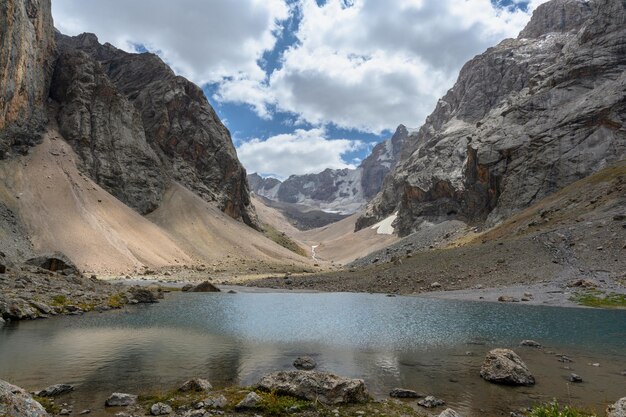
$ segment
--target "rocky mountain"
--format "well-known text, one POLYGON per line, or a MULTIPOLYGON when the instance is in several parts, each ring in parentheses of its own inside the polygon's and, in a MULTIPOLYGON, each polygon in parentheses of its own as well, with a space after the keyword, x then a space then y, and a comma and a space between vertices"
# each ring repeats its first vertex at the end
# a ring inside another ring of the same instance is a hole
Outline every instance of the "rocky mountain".
POLYGON ((454 87, 442 98, 417 134, 409 137, 401 153, 401 159, 385 180, 381 193, 376 196, 357 223, 357 228, 363 228, 397 212, 396 226, 401 234, 409 234, 425 220, 438 222, 449 218, 472 223, 495 224, 548 195, 619 160, 626 158, 626 2, 611 0, 553 0, 537 8, 530 22, 516 39, 507 39, 465 64, 454 87))
POLYGON ((273 178, 263 178, 255 173, 248 176, 248 180, 252 191, 261 196, 279 202, 305 205, 317 209, 345 214, 352 214, 359 210, 380 191, 385 177, 395 165, 404 143, 409 137, 409 130, 401 124, 391 138, 376 145, 369 156, 355 169, 327 169, 317 174, 293 175, 283 182, 273 178))

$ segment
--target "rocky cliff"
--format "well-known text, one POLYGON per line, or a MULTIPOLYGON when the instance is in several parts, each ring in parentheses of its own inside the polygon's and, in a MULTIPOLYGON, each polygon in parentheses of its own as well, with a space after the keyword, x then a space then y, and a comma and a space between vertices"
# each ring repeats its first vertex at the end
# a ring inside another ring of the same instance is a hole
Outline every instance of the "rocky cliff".
POLYGON ((353 214, 359 210, 380 191, 385 177, 395 165, 404 143, 409 138, 409 130, 401 124, 392 137, 376 145, 368 157, 355 169, 327 169, 317 174, 293 175, 283 182, 272 178, 262 178, 257 173, 247 176, 251 189, 257 194, 269 199, 285 203, 302 204, 319 209, 347 214, 353 214))
POLYGON ((362 228, 398 211, 397 225, 401 234, 408 234, 424 220, 458 219, 469 222, 493 224, 573 182, 626 157, 626 2, 611 0, 553 0, 537 8, 530 22, 517 39, 507 39, 468 62, 462 69, 455 85, 439 102, 417 134, 409 138, 402 151, 401 161, 386 179, 382 191, 367 207, 366 214, 359 219, 356 228, 362 228))
POLYGON ((46 122, 45 107, 55 54, 52 19, 49 0, 3 0, 0 4, 0 159, 12 153, 24 153, 32 144, 37 143, 46 122))

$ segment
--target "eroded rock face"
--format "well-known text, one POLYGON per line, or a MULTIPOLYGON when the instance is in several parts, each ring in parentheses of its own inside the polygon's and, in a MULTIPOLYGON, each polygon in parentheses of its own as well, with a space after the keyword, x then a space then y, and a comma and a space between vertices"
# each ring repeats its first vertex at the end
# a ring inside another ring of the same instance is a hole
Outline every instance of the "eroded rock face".
POLYGON ((0 380, 0 415, 4 416, 19 417, 48 417, 48 414, 42 406, 36 401, 24 390, 3 380, 0 380))
POLYGON ((455 85, 439 102, 417 134, 409 136, 400 161, 385 181, 382 192, 374 199, 357 225, 362 229, 398 211, 397 225, 401 234, 411 233, 423 220, 442 221, 451 218, 493 224, 571 183, 626 157, 626 56, 622 47, 626 41, 626 3, 607 0, 586 1, 554 0, 539 7, 527 27, 517 39, 507 39, 468 62, 462 69, 455 85))
MULTIPOLYGON (((252 226, 257 226, 256 216, 250 201, 246 173, 238 160, 229 132, 221 122, 200 88, 184 78, 177 76, 158 56, 149 53, 139 54, 126 53, 109 44, 101 45, 93 34, 84 34, 76 37, 58 36, 59 47, 66 51, 81 51, 98 63, 110 85, 133 105, 143 127, 145 139, 160 161, 160 166, 167 173, 167 177, 177 181, 207 201, 215 202, 227 214, 252 226)), ((138 139, 137 146, 144 147, 135 129, 134 116, 133 111, 119 127, 138 139)), ((121 110, 125 105, 116 95, 115 104, 121 110)), ((145 150, 146 163, 154 156, 145 150)), ((162 186, 155 181, 153 185, 157 188, 162 186)))
POLYGON ((481 368, 480 374, 482 378, 490 382, 505 385, 520 385, 529 386, 535 384, 535 379, 528 369, 526 365, 516 353, 508 349, 494 349, 488 353, 481 368))
POLYGON ((43 128, 46 122, 45 108, 55 55, 55 49, 50 0, 3 0, 0 4, 0 159, 13 153, 25 153, 29 147, 38 142, 43 128))
POLYGON ((258 385, 260 389, 306 399, 313 401, 317 400, 326 404, 353 403, 365 401, 369 399, 369 395, 367 389, 363 380, 346 378, 331 374, 312 371, 282 371, 269 374, 262 378, 258 385))

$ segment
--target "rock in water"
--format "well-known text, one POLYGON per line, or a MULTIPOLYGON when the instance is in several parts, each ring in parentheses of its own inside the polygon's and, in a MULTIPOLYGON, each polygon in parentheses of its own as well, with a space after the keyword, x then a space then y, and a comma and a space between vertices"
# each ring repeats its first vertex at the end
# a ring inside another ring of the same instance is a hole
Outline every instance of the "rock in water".
POLYGON ((419 398, 425 396, 413 390, 412 390, 401 388, 395 388, 389 393, 390 397, 397 398, 419 398))
POLYGON ((205 281, 200 284, 196 286, 192 289, 189 291, 194 292, 221 292, 219 289, 208 281, 205 281))
POLYGON ((607 408, 607 417, 626 417, 626 397, 624 397, 620 399, 615 403, 607 408))
POLYGON ((139 396, 135 395, 124 393, 113 393, 105 402, 105 406, 110 407, 123 407, 132 405, 136 404, 138 397, 139 396))
POLYGON ((140 287, 132 287, 129 291, 133 298, 139 303, 157 303, 158 301, 156 294, 148 288, 140 287))
POLYGON ((418 402, 418 406, 419 405, 426 408, 434 408, 440 406, 445 405, 444 401, 433 396, 427 396, 427 397, 419 401, 418 402))
POLYGON ((74 390, 74 386, 67 384, 57 384, 48 387, 40 391, 35 392, 34 395, 41 397, 53 397, 61 395, 70 392, 74 390))
POLYGON ((535 379, 528 369, 526 365, 516 353, 508 349, 494 349, 488 353, 481 368, 480 374, 483 379, 494 383, 506 385, 520 385, 529 386, 535 384, 535 379))
POLYGON ((207 392, 212 389, 212 385, 208 380, 200 378, 195 378, 190 380, 189 380, 184 383, 179 387, 179 391, 184 392, 192 391, 199 392, 207 392))
POLYGON ((438 417, 461 417, 457 412, 451 409, 447 409, 443 411, 438 417))
POLYGON ((247 394, 247 395, 243 400, 236 405, 236 409, 246 409, 253 408, 258 406, 262 400, 262 399, 259 395, 254 392, 251 392, 247 394))
POLYGON ((571 373, 568 379, 570 382, 575 383, 579 383, 583 382, 583 381, 582 377, 577 374, 573 373, 571 373))
POLYGON ((541 344, 533 340, 524 340, 519 344, 522 346, 537 348, 541 348, 542 346, 541 344))
POLYGON ((24 390, 16 386, 2 380, 0 380, 0 416, 17 417, 48 417, 48 414, 42 406, 36 401, 24 390))
POLYGON ((168 415, 169 414, 173 412, 172 407, 167 404, 160 402, 152 405, 150 409, 150 413, 154 416, 168 415))
POLYGON ((303 356, 295 359, 293 363, 293 366, 298 369, 307 370, 311 370, 315 368, 317 364, 316 365, 316 361, 312 358, 308 356, 303 356))
POLYGON ((262 378, 258 385, 260 389, 281 394, 307 399, 313 401, 317 400, 325 404, 354 403, 362 402, 369 399, 369 394, 363 380, 359 379, 353 379, 342 377, 332 374, 313 371, 282 371, 269 374, 262 378))

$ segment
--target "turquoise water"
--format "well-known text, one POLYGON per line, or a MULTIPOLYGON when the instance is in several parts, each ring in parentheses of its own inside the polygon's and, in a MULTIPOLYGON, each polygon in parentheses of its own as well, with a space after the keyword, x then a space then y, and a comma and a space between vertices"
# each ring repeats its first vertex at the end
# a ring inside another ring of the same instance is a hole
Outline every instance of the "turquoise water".
POLYGON ((60 382, 76 384, 78 389, 66 401, 76 401, 77 407, 98 409, 107 395, 114 391, 145 393, 159 389, 168 389, 191 377, 204 376, 217 386, 254 384, 264 373, 290 368, 294 357, 305 354, 315 357, 321 370, 364 379, 374 395, 382 397, 393 387, 400 386, 436 395, 460 410, 498 414, 555 397, 597 409, 625 394, 626 378, 620 374, 626 370, 626 311, 560 308, 441 300, 361 294, 244 293, 194 294, 173 293, 157 305, 131 307, 121 311, 87 314, 81 317, 60 317, 8 326, 0 330, 0 377, 31 390, 60 382), (485 382, 477 375, 484 355, 492 347, 513 347, 537 376, 538 384, 531 388, 500 387, 485 382), (517 347, 522 339, 535 339, 547 347, 543 350, 517 347), (586 382, 576 386, 566 383, 570 371, 580 374, 586 382), (574 364, 564 364, 557 361, 554 353, 565 353, 574 358, 574 364))

